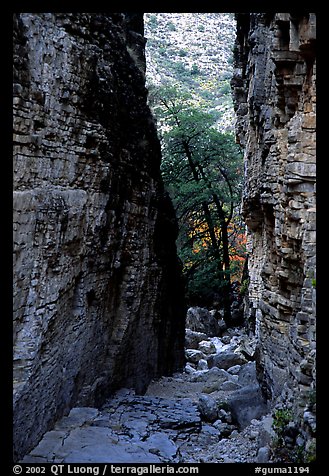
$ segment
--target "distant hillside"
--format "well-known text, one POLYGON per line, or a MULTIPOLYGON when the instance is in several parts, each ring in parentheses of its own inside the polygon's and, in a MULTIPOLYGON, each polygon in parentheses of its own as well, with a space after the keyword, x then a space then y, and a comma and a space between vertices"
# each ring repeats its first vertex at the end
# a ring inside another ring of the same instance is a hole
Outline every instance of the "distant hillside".
POLYGON ((233 130, 234 124, 234 115, 230 84, 233 69, 232 64, 235 33, 235 23, 234 14, 230 13, 147 13, 144 15, 145 25, 147 72, 147 83, 158 85, 168 83, 178 83, 194 94, 198 101, 210 109, 215 109, 221 112, 220 129, 233 130))

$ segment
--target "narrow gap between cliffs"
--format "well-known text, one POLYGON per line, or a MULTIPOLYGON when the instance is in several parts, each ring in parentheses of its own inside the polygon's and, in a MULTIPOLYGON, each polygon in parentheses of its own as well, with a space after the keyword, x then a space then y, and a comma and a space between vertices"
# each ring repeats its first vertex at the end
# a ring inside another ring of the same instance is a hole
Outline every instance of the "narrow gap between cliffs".
POLYGON ((197 14, 146 13, 144 17, 147 61, 146 75, 149 104, 155 118, 162 149, 161 171, 165 187, 174 205, 179 229, 177 249, 186 285, 187 310, 185 337, 185 367, 178 373, 152 380, 144 395, 138 395, 130 388, 121 388, 100 408, 74 408, 49 431, 23 462, 84 463, 90 462, 149 463, 254 462, 258 459, 269 460, 269 454, 265 444, 272 435, 271 418, 256 378, 254 320, 245 318, 248 282, 245 229, 240 213, 243 176, 242 153, 234 137, 234 114, 230 85, 233 69, 233 52, 235 33, 234 15, 227 13, 197 14))

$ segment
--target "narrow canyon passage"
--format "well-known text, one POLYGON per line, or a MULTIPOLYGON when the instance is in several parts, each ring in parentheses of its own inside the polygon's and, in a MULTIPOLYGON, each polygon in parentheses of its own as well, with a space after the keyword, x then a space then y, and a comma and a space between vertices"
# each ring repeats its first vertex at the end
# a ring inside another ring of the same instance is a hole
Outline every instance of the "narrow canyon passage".
MULTIPOLYGON (((27 463, 142 463, 269 462, 271 454, 267 445, 274 433, 272 426, 273 421, 268 406, 264 400, 257 380, 254 357, 254 342, 242 328, 232 328, 222 333, 222 337, 212 336, 190 329, 186 330, 186 351, 187 362, 184 372, 176 373, 172 376, 153 380, 144 395, 136 395, 134 390, 125 388, 119 390, 99 409, 87 407, 73 408, 67 416, 58 421, 52 430, 45 434, 40 442, 21 462, 27 463)), ((217 323, 209 312, 200 308, 190 308, 188 321, 194 328, 215 327, 217 323)))
MULTIPOLYGON (((156 90, 146 85, 146 40, 143 13, 28 13, 18 12, 14 15, 13 36, 14 83, 13 92, 13 189, 13 385, 14 389, 13 458, 15 462, 260 462, 313 462, 316 457, 316 63, 315 51, 316 22, 315 13, 265 13, 195 14, 193 27, 175 49, 171 45, 185 18, 147 14, 149 43, 157 46, 163 70, 188 84, 175 111, 164 108, 157 119, 150 109, 156 90), (249 262, 243 284, 243 313, 230 307, 228 283, 241 264, 238 258, 228 267, 228 254, 238 257, 241 243, 249 262), (180 130, 165 130, 162 137, 158 125, 165 116, 170 125, 183 119, 176 112, 183 112, 184 126, 196 126, 196 117, 207 135, 185 137, 180 130), (232 38, 232 18, 235 26, 229 76, 224 70, 220 80, 208 77, 230 47, 216 40, 232 38), (214 28, 216 41, 203 57, 206 72, 197 63, 196 43, 207 46, 206 35, 214 28), (178 149, 184 151, 184 162, 178 164, 179 180, 169 182, 178 149), (186 279, 206 256, 209 260, 186 291, 186 279), (220 134, 202 108, 216 99, 210 116, 226 130, 220 134), (216 328, 201 328, 216 315, 216 328), (244 183, 229 181, 229 172, 234 179, 243 173, 244 183), (233 104, 236 119, 234 138, 231 127, 233 104), (171 195, 175 184, 181 202, 171 195), (233 214, 241 209, 247 232, 241 218, 233 214), (202 95, 191 97, 198 85, 202 95), (194 60, 186 56, 190 45, 194 60), (227 240, 234 235, 240 239, 232 243, 227 240), (193 175, 184 175, 189 165, 193 175)), ((175 100, 182 89, 167 89, 175 100)))

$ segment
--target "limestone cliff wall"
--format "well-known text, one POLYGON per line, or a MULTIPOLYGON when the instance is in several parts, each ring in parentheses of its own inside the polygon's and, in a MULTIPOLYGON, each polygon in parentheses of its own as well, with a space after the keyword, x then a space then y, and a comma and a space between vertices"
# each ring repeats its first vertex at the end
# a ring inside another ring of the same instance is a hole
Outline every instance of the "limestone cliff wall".
POLYGON ((160 176, 160 148, 152 117, 146 103, 143 21, 142 15, 24 13, 14 16, 14 351, 14 457, 19 458, 31 448, 51 425, 74 405, 98 405, 118 386, 129 386, 141 393, 154 375, 172 372, 183 364, 184 318, 183 295, 175 247, 176 223, 171 203, 165 194, 160 176))
POLYGON ((282 13, 258 14, 237 14, 237 39, 235 49, 235 73, 232 82, 236 112, 238 117, 236 129, 238 141, 244 146, 245 182, 243 201, 243 212, 248 229, 250 286, 249 285, 250 314, 255 315, 258 344, 258 371, 266 394, 274 400, 280 395, 295 406, 304 406, 315 386, 315 285, 316 247, 315 216, 316 212, 315 191, 316 167, 315 139, 316 135, 315 50, 315 14, 282 13))

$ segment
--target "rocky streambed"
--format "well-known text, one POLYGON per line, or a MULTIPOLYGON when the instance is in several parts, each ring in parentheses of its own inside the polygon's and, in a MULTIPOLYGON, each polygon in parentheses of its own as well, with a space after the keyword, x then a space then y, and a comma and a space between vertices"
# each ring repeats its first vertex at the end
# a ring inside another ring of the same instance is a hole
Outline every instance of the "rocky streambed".
POLYGON ((136 395, 132 389, 122 389, 110 398, 101 409, 85 407, 72 409, 68 415, 57 422, 53 430, 47 432, 37 446, 23 459, 23 463, 93 463, 174 463, 269 462, 271 457, 269 443, 273 435, 271 414, 263 398, 256 377, 255 364, 253 360, 254 344, 243 328, 217 329, 218 321, 210 319, 206 326, 201 327, 206 321, 204 313, 193 310, 186 323, 191 326, 186 331, 186 365, 183 372, 152 381, 144 395, 136 395), (201 325, 196 324, 199 318, 201 325))

